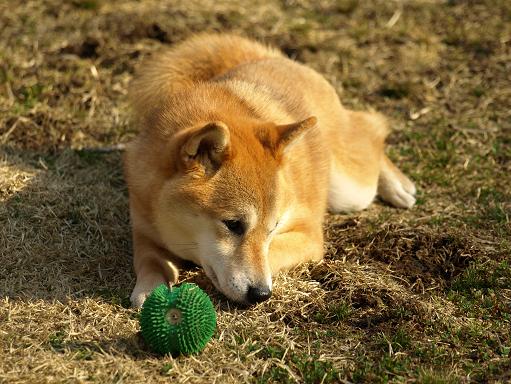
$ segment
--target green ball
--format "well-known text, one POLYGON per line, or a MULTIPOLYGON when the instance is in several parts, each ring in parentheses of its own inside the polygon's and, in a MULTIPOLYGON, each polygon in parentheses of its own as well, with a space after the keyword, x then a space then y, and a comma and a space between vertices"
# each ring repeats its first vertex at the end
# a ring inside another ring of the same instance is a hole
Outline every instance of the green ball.
POLYGON ((144 339, 153 350, 161 354, 170 353, 174 355, 181 354, 187 355, 199 353, 206 345, 213 335, 216 327, 216 315, 214 307, 208 295, 196 285, 191 283, 185 283, 178 287, 168 287, 162 284, 154 289, 143 305, 140 318, 141 331, 144 339))

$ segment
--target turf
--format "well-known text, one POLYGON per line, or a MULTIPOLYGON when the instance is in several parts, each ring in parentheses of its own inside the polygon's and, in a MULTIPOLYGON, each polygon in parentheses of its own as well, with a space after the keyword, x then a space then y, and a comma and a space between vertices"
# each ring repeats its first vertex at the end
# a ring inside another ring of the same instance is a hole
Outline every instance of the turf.
POLYGON ((204 0, 170 2, 125 0, 5 1, 0 4, 0 382, 19 383, 59 382, 72 383, 105 382, 114 383, 165 382, 274 383, 401 382, 442 383, 475 382, 505 383, 511 381, 511 221, 511 3, 507 1, 332 1, 278 0, 233 2, 204 0), (412 177, 419 187, 417 207, 405 212, 377 202, 363 213, 326 216, 325 262, 307 265, 277 277, 273 299, 249 309, 236 308, 214 289, 199 269, 184 273, 181 280, 196 282, 210 294, 218 312, 218 330, 202 354, 196 357, 162 358, 151 353, 140 338, 137 311, 130 309, 128 297, 134 284, 126 187, 122 175, 122 152, 115 147, 135 136, 127 108, 126 89, 140 60, 155 51, 202 30, 238 32, 278 46, 290 56, 319 70, 334 84, 348 108, 375 108, 389 117, 393 127, 388 154, 412 177))

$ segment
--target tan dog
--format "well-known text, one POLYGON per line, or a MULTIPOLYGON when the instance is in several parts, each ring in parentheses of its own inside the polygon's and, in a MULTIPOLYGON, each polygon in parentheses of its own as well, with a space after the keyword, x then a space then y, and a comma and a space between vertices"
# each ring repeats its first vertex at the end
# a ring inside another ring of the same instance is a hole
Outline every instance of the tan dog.
POLYGON ((394 166, 384 153, 384 141, 388 131, 384 118, 375 112, 353 112, 343 108, 333 87, 319 73, 285 57, 278 51, 246 39, 230 35, 203 34, 194 37, 153 58, 142 66, 140 76, 133 82, 131 95, 141 132, 126 150, 125 167, 130 196, 130 210, 133 228, 134 262, 137 280, 131 299, 134 306, 141 306, 149 292, 160 283, 177 282, 179 260, 189 260, 201 266, 217 288, 233 301, 253 304, 271 297, 272 274, 306 261, 323 258, 322 224, 327 205, 332 212, 363 210, 377 195, 394 206, 405 208, 414 205, 414 184, 394 166))

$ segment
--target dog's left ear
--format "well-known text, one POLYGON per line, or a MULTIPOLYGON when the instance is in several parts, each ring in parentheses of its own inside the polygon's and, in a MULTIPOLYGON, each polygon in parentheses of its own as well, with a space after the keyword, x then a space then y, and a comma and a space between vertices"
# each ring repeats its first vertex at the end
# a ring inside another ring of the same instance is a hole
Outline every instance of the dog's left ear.
POLYGON ((189 171, 201 171, 201 173, 208 174, 215 172, 222 164, 225 159, 229 156, 230 150, 230 135, 228 127, 223 122, 212 122, 198 129, 185 135, 184 141, 181 146, 180 154, 183 166, 189 171))

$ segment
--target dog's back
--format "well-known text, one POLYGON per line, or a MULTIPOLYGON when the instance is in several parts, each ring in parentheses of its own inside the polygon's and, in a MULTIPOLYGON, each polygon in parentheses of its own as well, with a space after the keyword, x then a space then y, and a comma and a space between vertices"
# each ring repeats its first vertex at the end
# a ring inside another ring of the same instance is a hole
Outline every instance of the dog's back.
POLYGON ((206 34, 202 33, 195 36, 143 62, 141 68, 140 74, 132 83, 130 89, 130 98, 137 114, 143 114, 153 106, 158 104, 174 93, 186 88, 221 75, 233 68, 242 64, 270 58, 283 57, 280 51, 250 40, 233 35, 219 34, 206 34))

